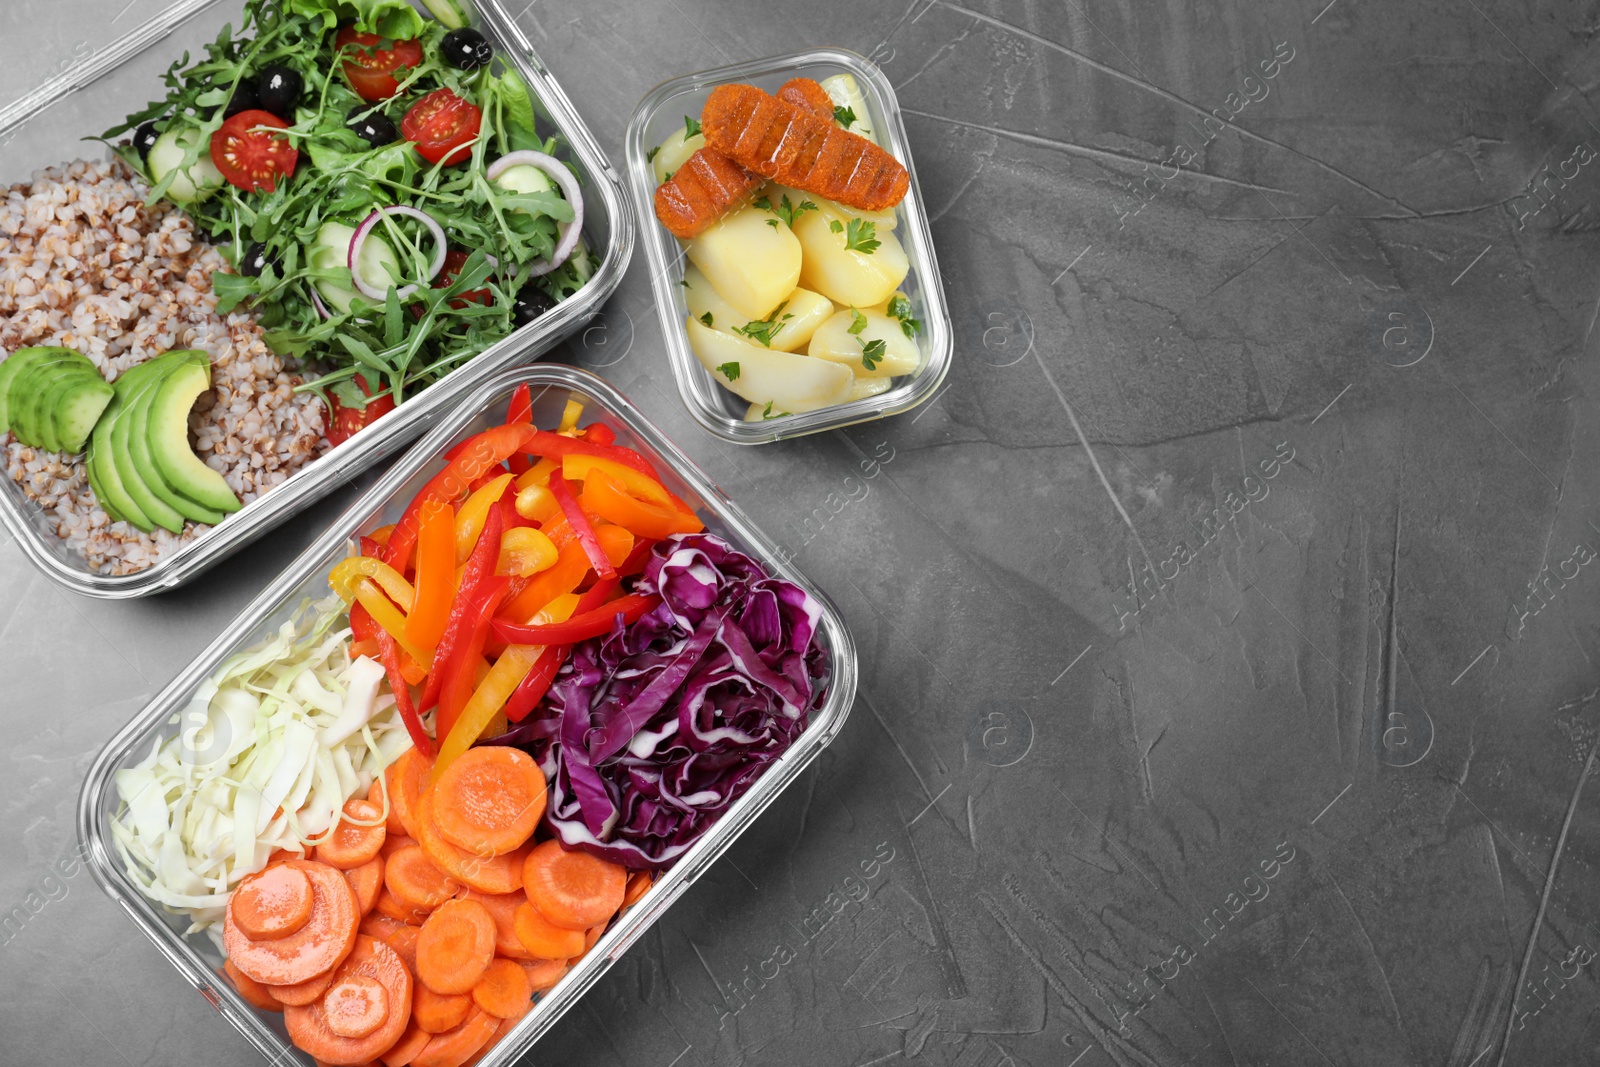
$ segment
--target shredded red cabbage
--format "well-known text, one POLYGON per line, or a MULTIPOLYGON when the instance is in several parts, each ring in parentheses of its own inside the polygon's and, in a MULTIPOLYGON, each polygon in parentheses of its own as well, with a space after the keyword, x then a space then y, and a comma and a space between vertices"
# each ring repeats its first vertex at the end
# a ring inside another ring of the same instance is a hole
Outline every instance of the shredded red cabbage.
POLYGON ((663 603, 631 625, 615 624, 611 634, 577 644, 546 696, 544 713, 495 741, 530 749, 552 784, 545 818, 561 842, 635 869, 662 869, 684 852, 806 728, 809 714, 824 697, 829 673, 827 653, 816 640, 822 605, 794 583, 769 576, 759 563, 711 534, 673 536, 655 546, 636 591, 661 593, 663 603))

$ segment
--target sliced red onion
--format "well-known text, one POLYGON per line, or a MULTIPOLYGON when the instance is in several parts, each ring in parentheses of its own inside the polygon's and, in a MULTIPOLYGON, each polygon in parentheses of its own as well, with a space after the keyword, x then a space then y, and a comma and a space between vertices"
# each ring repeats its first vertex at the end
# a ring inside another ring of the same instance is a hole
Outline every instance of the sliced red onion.
POLYGON ((309 286, 312 304, 322 319, 326 320, 332 317, 332 315, 320 296, 320 295, 314 283, 309 286))
MULTIPOLYGON (((436 250, 426 280, 431 281, 442 269, 447 253, 447 239, 443 229, 432 217, 417 209, 403 205, 377 208, 362 222, 353 235, 347 254, 347 265, 351 272, 354 286, 362 294, 375 301, 386 300, 386 290, 380 290, 366 282, 359 272, 358 263, 359 254, 368 235, 384 215, 399 215, 413 218, 423 223, 435 240, 436 250)), ((417 291, 419 284, 412 283, 398 289, 398 298, 405 299, 417 291)))
POLYGON ((574 217, 570 222, 558 223, 558 242, 549 260, 532 263, 529 277, 537 277, 550 273, 562 264, 570 257, 580 238, 584 219, 584 207, 581 188, 575 175, 562 162, 547 154, 523 149, 503 155, 487 168, 486 177, 492 182, 508 169, 520 165, 531 165, 543 172, 555 182, 572 208, 574 217))

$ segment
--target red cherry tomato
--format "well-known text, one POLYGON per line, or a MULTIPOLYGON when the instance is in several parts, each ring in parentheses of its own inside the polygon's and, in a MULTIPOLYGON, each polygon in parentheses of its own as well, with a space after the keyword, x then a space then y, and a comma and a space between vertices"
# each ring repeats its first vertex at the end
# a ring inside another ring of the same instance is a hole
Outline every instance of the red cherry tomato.
MULTIPOLYGON (((467 252, 449 249, 440 272, 432 284, 433 288, 446 288, 453 284, 470 256, 467 252)), ((450 301, 450 307, 458 309, 463 308, 469 303, 488 305, 492 303, 492 293, 487 287, 465 292, 450 301)))
MULTIPOLYGON (((330 393, 329 397, 332 409, 329 413, 325 435, 331 445, 338 446, 383 415, 396 408, 392 395, 387 394, 380 398, 369 402, 364 409, 356 407, 347 407, 341 404, 337 396, 330 393)), ((357 374, 354 379, 363 394, 370 397, 373 392, 362 374, 357 374)))
POLYGON ((359 32, 349 25, 339 31, 334 41, 337 49, 353 46, 344 52, 343 70, 353 89, 364 100, 370 103, 388 100, 399 91, 399 81, 394 72, 402 68, 414 68, 422 63, 423 53, 421 42, 414 39, 395 40, 387 49, 379 47, 386 39, 376 34, 359 32))
POLYGON ((401 135, 416 145, 420 154, 431 163, 457 164, 468 159, 471 153, 470 144, 478 137, 483 113, 478 107, 459 97, 448 88, 441 88, 430 93, 415 103, 402 118, 401 135))
POLYGON ((279 177, 292 175, 297 163, 298 152, 286 137, 258 127, 280 130, 288 127, 283 120, 265 110, 245 110, 228 119, 211 137, 210 154, 212 161, 229 183, 245 191, 274 191, 279 177))

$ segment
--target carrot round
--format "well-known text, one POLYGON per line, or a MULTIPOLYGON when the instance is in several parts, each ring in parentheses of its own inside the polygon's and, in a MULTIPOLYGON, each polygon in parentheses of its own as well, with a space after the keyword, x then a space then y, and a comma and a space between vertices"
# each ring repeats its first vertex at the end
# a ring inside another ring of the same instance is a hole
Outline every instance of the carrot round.
POLYGON ((465 899, 470 899, 482 904, 494 920, 496 928, 496 955, 516 959, 531 959, 536 958, 525 947, 517 936, 515 928, 515 914, 517 907, 527 901, 525 894, 518 892, 503 894, 485 894, 468 888, 460 895, 465 899))
POLYGON ((458 899, 445 902, 431 914, 419 933, 417 945, 417 973, 419 980, 436 992, 450 994, 468 993, 481 977, 494 957, 495 927, 492 917, 482 905, 470 900, 458 899))
POLYGON ((294 859, 306 859, 307 855, 304 850, 295 851, 284 848, 275 850, 268 858, 266 866, 270 867, 294 859))
POLYGON ((411 972, 415 975, 416 946, 420 930, 420 925, 403 924, 381 939, 391 946, 403 960, 411 972))
POLYGON ((224 965, 224 972, 244 1000, 257 1009, 270 1012, 283 1012, 284 1004, 274 996, 271 988, 250 978, 238 969, 231 960, 225 960, 224 965))
POLYGON ((273 940, 285 937, 302 928, 311 916, 313 893, 310 880, 304 872, 285 862, 248 876, 239 883, 230 900, 230 909, 241 932, 253 940, 273 940))
POLYGON ((446 767, 432 789, 432 811, 435 825, 446 840, 475 854, 490 853, 497 855, 514 851, 529 839, 546 806, 546 785, 542 772, 529 754, 508 746, 484 746, 468 749, 446 767))
POLYGON ((420 908, 400 900, 385 885, 379 890, 375 907, 375 913, 408 925, 419 925, 426 920, 431 909, 420 908))
POLYGON ((345 875, 355 893, 359 912, 363 917, 372 911, 377 901, 379 893, 384 884, 385 859, 380 855, 359 866, 345 871, 345 875))
POLYGON ((321 998, 331 984, 334 976, 334 969, 296 984, 268 986, 268 988, 279 1001, 288 1006, 301 1006, 313 1003, 321 998))
POLYGON ((471 991, 471 999, 482 1010, 500 1019, 518 1016, 524 1012, 533 994, 529 978, 517 962, 509 959, 495 959, 471 991))
POLYGON ((552 925, 529 901, 518 906, 514 918, 515 931, 523 946, 536 958, 565 960, 579 955, 583 952, 584 932, 552 925))
POLYGON ((320 863, 293 859, 285 865, 303 871, 312 881, 313 899, 311 914, 305 925, 288 936, 274 940, 257 941, 249 938, 237 925, 232 898, 224 917, 224 951, 241 971, 260 982, 277 985, 292 985, 328 971, 349 954, 355 941, 360 918, 354 893, 341 871, 320 863))
POLYGON ((553 988, 568 971, 570 966, 567 960, 538 959, 516 960, 528 977, 532 992, 541 993, 553 988))
POLYGON ((653 885, 654 880, 650 871, 634 871, 629 874, 624 894, 623 907, 631 906, 644 896, 653 885))
POLYGON ((366 1037, 380 1027, 390 1011, 387 989, 376 979, 363 974, 352 973, 343 976, 331 985, 324 995, 322 1003, 329 1029, 341 1037, 352 1038, 366 1037))
MULTIPOLYGON (((335 974, 333 988, 350 986, 367 988, 359 979, 370 979, 382 987, 384 1008, 377 1026, 363 1036, 345 1036, 336 1030, 324 1000, 285 1009, 285 1022, 289 1036, 296 1046, 322 1062, 347 1067, 369 1063, 393 1047, 407 1028, 411 1012, 412 976, 398 955, 386 943, 362 935, 335 974)), ((354 1011, 364 1024, 370 1013, 354 1011)), ((340 1025, 349 1029, 353 1019, 341 1020, 340 1025)))
POLYGON ((522 850, 502 855, 479 855, 457 846, 444 838, 435 825, 433 811, 434 789, 423 791, 417 805, 418 841, 430 860, 458 882, 484 893, 499 894, 514 892, 522 887, 524 854, 522 850))
POLYGON ((353 798, 343 806, 344 815, 330 835, 316 847, 316 857, 318 861, 343 870, 351 869, 366 863, 379 854, 385 838, 385 825, 380 819, 383 809, 365 799, 353 798), (369 825, 361 825, 351 820, 358 820, 369 825))
POLYGON ((413 846, 393 853, 389 858, 384 873, 385 884, 391 894, 402 903, 417 908, 433 909, 455 895, 460 886, 428 858, 421 846, 413 846))
POLYGON ((604 933, 607 928, 608 924, 604 922, 590 928, 585 932, 584 949, 585 954, 592 949, 604 933))
POLYGON ((415 839, 417 835, 415 820, 415 805, 422 786, 431 768, 431 762, 414 748, 404 751, 385 771, 386 783, 389 791, 391 810, 390 827, 397 820, 404 835, 415 839))
POLYGON ((413 1020, 419 1028, 431 1034, 443 1033, 453 1029, 465 1021, 473 1007, 473 998, 465 994, 441 994, 435 992, 419 980, 415 985, 412 1004, 413 1020))
POLYGON ((605 923, 622 905, 626 893, 627 869, 586 852, 565 850, 553 838, 536 846, 528 854, 523 873, 523 884, 530 901, 552 925, 580 931, 605 923))
POLYGON ((380 1057, 380 1061, 387 1067, 408 1067, 426 1046, 433 1036, 416 1025, 414 1019, 401 1037, 392 1048, 380 1057))
POLYGON ((453 1030, 434 1036, 412 1063, 416 1067, 461 1067, 491 1040, 498 1029, 498 1019, 474 1007, 466 1021, 453 1030))

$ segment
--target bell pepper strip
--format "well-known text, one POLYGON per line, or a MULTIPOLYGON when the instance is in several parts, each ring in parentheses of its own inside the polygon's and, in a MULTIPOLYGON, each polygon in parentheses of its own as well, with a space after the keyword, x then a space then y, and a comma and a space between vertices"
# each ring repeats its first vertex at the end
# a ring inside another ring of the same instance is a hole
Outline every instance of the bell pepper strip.
POLYGON ((374 555, 377 553, 367 550, 365 542, 370 539, 380 548, 386 545, 395 527, 393 523, 378 528, 362 538, 364 554, 374 555))
POLYGON ((658 480, 617 462, 595 456, 569 455, 562 458, 562 474, 568 482, 585 480, 591 471, 599 471, 637 498, 665 507, 671 507, 672 497, 658 480))
MULTIPOLYGON (((419 530, 420 509, 426 500, 435 499, 453 502, 467 493, 470 484, 492 468, 502 465, 509 456, 519 451, 530 451, 532 442, 541 432, 520 424, 494 427, 465 441, 444 469, 434 476, 410 502, 385 548, 384 561, 399 571, 406 570, 419 530)), ((549 435, 560 442, 567 439, 549 435)))
POLYGON ((549 645, 556 644, 572 644, 609 633, 612 629, 615 619, 620 615, 626 624, 632 624, 662 602, 659 594, 636 594, 625 595, 581 615, 574 614, 567 622, 539 625, 520 625, 497 619, 493 624, 496 633, 511 644, 549 645))
MULTIPOLYGON (((506 425, 532 425, 531 391, 529 385, 525 382, 518 385, 513 393, 507 409, 506 425)), ((513 475, 520 475, 528 470, 531 465, 530 459, 524 453, 516 453, 508 458, 508 464, 513 475)))
POLYGON ((704 529, 704 524, 695 516, 652 501, 640 499, 624 484, 619 484, 609 472, 597 468, 589 471, 585 479, 581 505, 585 511, 627 529, 638 537, 660 539, 679 533, 695 533, 704 529))
POLYGON ((560 511, 559 506, 546 486, 536 484, 520 489, 515 496, 515 510, 521 517, 544 524, 560 511))
POLYGON ((588 557, 597 575, 602 578, 615 577, 614 567, 602 547, 588 518, 579 506, 561 472, 552 472, 550 489, 578 540, 588 557))
POLYGON ((415 748, 424 756, 431 758, 434 752, 433 741, 427 733, 419 716, 412 704, 410 689, 401 672, 398 649, 394 638, 385 631, 379 630, 376 638, 380 653, 380 660, 385 668, 398 711, 415 748))
POLYGON ((329 582, 331 590, 348 604, 355 599, 357 586, 363 580, 372 579, 405 613, 412 610, 415 592, 411 583, 381 560, 370 556, 351 556, 341 561, 330 571, 329 582))
POLYGON ((532 670, 543 650, 536 647, 514 645, 507 648, 489 669, 487 674, 471 694, 441 745, 432 773, 435 782, 444 769, 475 742, 532 670))
POLYGON ((401 674, 409 684, 419 685, 424 682, 429 672, 402 648, 399 653, 401 674))
POLYGON ((514 477, 508 473, 503 473, 489 480, 473 492, 461 507, 455 518, 454 562, 460 565, 469 559, 487 520, 490 509, 498 500, 514 477))
POLYGON ((656 543, 656 539, 646 538, 639 538, 626 558, 616 566, 619 579, 636 575, 642 574, 649 560, 652 551, 656 543))
POLYGON ((484 578, 491 576, 498 561, 501 533, 499 509, 491 509, 486 525, 471 556, 464 567, 445 628, 435 653, 436 669, 429 674, 418 707, 424 713, 434 706, 440 695, 448 667, 455 660, 458 649, 462 648, 469 633, 469 615, 475 594, 484 578))
POLYGON ((596 422, 586 427, 583 435, 585 439, 604 445, 612 445, 615 440, 615 434, 607 424, 596 422))
POLYGON ((355 583, 355 597, 365 608, 380 628, 379 639, 385 632, 425 670, 431 669, 432 653, 413 646, 405 636, 405 625, 406 617, 370 578, 362 577, 355 583))
POLYGON ((405 637, 412 646, 432 650, 437 646, 445 628, 455 591, 456 537, 456 517, 449 503, 433 500, 422 507, 416 558, 415 602, 406 615, 405 637))
MULTIPOLYGON (((534 616, 557 596, 576 590, 591 569, 587 554, 575 540, 571 540, 559 550, 556 565, 538 574, 514 599, 508 601, 500 614, 508 621, 519 624, 530 622, 534 616)), ((620 526, 601 526, 596 532, 610 560, 616 565, 628 558, 635 544, 634 537, 620 526)))
MULTIPOLYGON (((507 719, 511 722, 519 722, 526 718, 543 697, 570 652, 570 646, 551 646, 544 649, 532 669, 509 699, 504 709, 507 719)), ((615 580, 599 580, 578 599, 572 614, 586 613, 605 603, 615 591, 619 583, 615 580)))
POLYGON ((583 438, 573 438, 542 430, 534 430, 524 449, 535 456, 561 458, 571 454, 586 455, 613 460, 659 481, 659 477, 653 466, 638 453, 630 449, 612 444, 604 444, 583 438))
POLYGON ((477 666, 481 661, 483 648, 490 631, 490 624, 505 592, 507 581, 503 576, 489 575, 479 583, 467 612, 463 644, 455 650, 452 660, 442 668, 444 675, 435 722, 436 734, 447 738, 475 687, 477 666))
POLYGON ((500 551, 495 573, 519 577, 527 577, 548 569, 557 561, 558 551, 545 534, 533 528, 519 526, 506 531, 501 541, 500 551))
POLYGON ((563 415, 560 421, 557 432, 565 435, 577 432, 577 423, 584 409, 584 405, 578 401, 569 398, 564 407, 563 415))

